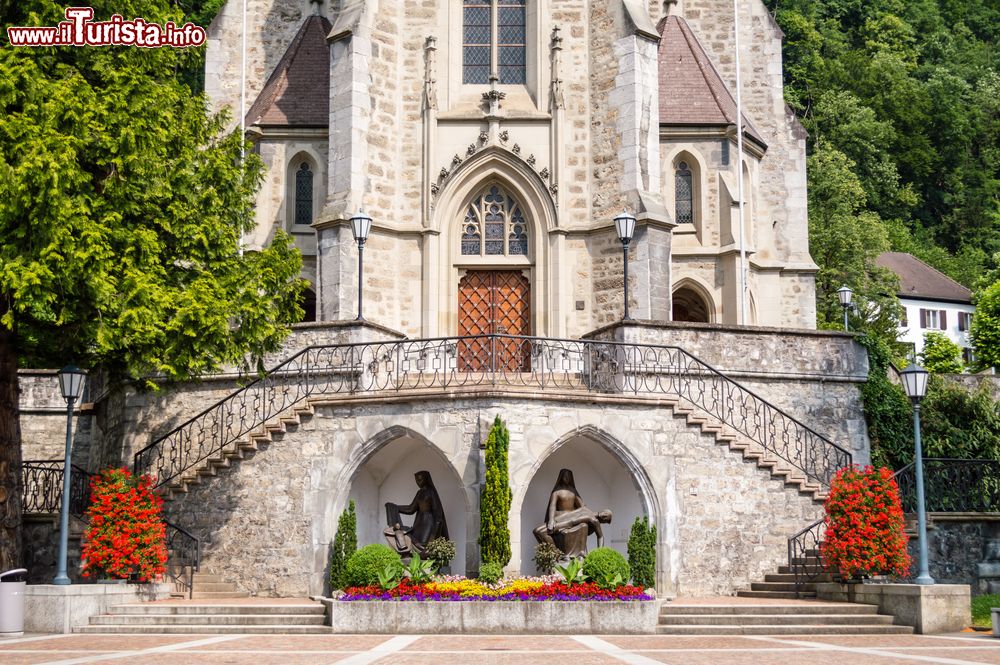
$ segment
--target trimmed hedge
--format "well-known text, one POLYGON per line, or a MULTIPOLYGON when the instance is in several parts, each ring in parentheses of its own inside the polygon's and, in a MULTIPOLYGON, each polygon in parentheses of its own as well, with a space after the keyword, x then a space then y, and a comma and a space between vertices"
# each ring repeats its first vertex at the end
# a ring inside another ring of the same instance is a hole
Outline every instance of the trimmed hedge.
POLYGON ((588 580, 601 584, 614 578, 616 574, 621 576, 621 584, 626 584, 630 578, 630 571, 629 564, 619 552, 607 547, 600 547, 588 553, 584 560, 583 567, 583 572, 588 580))

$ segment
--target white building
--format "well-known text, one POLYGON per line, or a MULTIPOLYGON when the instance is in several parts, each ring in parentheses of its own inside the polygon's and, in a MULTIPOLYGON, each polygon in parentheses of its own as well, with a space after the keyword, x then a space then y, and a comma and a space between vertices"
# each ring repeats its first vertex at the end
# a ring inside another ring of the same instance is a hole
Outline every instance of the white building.
POLYGON ((887 252, 878 257, 877 264, 896 273, 900 280, 899 298, 904 310, 898 339, 912 346, 915 354, 919 354, 923 351, 924 335, 928 332, 942 332, 962 349, 963 360, 967 363, 973 360, 969 330, 975 308, 972 304, 972 294, 970 290, 908 253, 887 252))

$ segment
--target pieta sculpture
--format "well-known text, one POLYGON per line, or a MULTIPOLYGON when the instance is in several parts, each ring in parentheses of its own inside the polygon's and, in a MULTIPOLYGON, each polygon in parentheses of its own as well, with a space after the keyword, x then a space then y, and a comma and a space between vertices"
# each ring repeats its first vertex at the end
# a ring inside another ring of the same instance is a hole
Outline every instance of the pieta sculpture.
POLYGON ((611 510, 605 510, 595 513, 584 504, 576 488, 572 470, 561 468, 555 485, 551 491, 545 517, 545 523, 535 528, 532 533, 540 543, 547 543, 556 547, 562 551, 565 559, 584 557, 587 552, 587 541, 590 534, 596 535, 598 547, 604 547, 604 537, 601 525, 610 523, 613 516, 611 510))

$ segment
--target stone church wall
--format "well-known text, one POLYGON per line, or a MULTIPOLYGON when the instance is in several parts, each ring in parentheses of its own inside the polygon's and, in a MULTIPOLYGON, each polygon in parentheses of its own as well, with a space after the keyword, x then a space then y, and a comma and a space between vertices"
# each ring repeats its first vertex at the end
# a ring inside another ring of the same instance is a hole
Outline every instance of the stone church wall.
MULTIPOLYGON (((591 437, 611 439, 620 449, 611 453, 632 472, 637 494, 660 529, 658 591, 683 595, 727 594, 772 570, 786 557, 786 538, 819 516, 820 505, 805 497, 674 416, 669 409, 638 406, 619 399, 597 404, 590 400, 557 401, 508 398, 458 398, 335 407, 322 405, 300 428, 167 504, 168 518, 192 531, 203 541, 204 569, 218 572, 241 588, 257 595, 301 595, 323 591, 328 551, 339 513, 358 488, 350 484, 367 460, 381 454, 391 457, 396 445, 407 454, 394 462, 409 474, 433 463, 451 468, 433 475, 441 496, 458 497, 449 508, 449 531, 466 558, 452 563, 457 573, 477 568, 478 500, 482 445, 493 415, 500 414, 510 429, 510 471, 514 501, 510 522, 514 559, 509 568, 531 572, 530 565, 519 562, 522 540, 545 506, 522 506, 523 497, 538 467, 561 447, 576 444, 581 452, 602 444, 591 437), (398 428, 398 440, 385 432, 389 428, 398 428), (372 441, 386 441, 378 451, 372 441)), ((606 533, 611 545, 622 549, 634 515, 618 514, 606 533)), ((359 531, 372 533, 364 519, 382 521, 381 507, 359 506, 359 531)), ((407 502, 415 488, 393 500, 407 502)), ((586 501, 588 487, 578 486, 586 501)), ((547 475, 538 482, 552 484, 547 475)))

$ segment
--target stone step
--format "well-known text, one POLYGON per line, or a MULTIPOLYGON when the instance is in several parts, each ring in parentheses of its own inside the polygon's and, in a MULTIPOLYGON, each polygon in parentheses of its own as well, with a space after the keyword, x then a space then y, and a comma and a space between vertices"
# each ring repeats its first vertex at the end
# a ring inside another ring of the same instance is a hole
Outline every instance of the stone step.
MULTIPOLYGON (((794 583, 796 580, 796 575, 793 573, 785 573, 773 573, 765 575, 765 582, 771 582, 794 583)), ((832 581, 832 576, 828 573, 821 573, 815 576, 806 574, 804 580, 810 582, 827 582, 832 581)))
POLYGON ((332 630, 329 626, 309 625, 189 625, 91 625, 74 627, 73 632, 88 634, 120 634, 331 634, 332 630))
POLYGON ((816 587, 816 582, 808 582, 804 583, 797 589, 794 582, 752 582, 750 591, 794 592, 797 591, 814 591, 816 587))
POLYGON ((865 625, 832 625, 814 624, 792 625, 749 625, 729 624, 727 625, 695 625, 657 626, 657 633, 669 635, 860 635, 883 634, 912 634, 914 628, 907 626, 885 625, 881 624, 865 625))
POLYGON ((203 605, 160 603, 143 603, 116 605, 111 607, 108 613, 119 615, 209 615, 217 614, 232 615, 244 614, 257 615, 269 614, 286 616, 291 615, 325 615, 325 609, 320 603, 298 604, 282 604, 270 605, 248 604, 244 605, 210 604, 203 605))
POLYGON ((154 626, 177 625, 202 625, 217 626, 240 625, 252 626, 257 625, 324 625, 325 616, 318 614, 226 614, 214 613, 197 615, 185 614, 181 615, 169 614, 109 614, 90 617, 90 625, 154 626))
POLYGON ((226 599, 245 598, 249 597, 249 593, 236 591, 199 591, 196 585, 192 595, 192 599, 226 599))
POLYGON ((790 604, 785 605, 777 604, 763 604, 759 605, 741 604, 719 605, 680 605, 664 604, 661 608, 660 616, 676 614, 683 615, 839 615, 877 615, 877 606, 871 605, 844 603, 828 603, 818 602, 790 604))
POLYGON ((824 569, 822 565, 804 565, 800 564, 795 566, 781 565, 778 568, 778 574, 793 574, 796 572, 804 573, 808 575, 825 575, 824 569))
POLYGON ((220 574, 201 572, 195 572, 193 576, 194 583, 217 583, 225 581, 220 574))
POLYGON ((891 625, 894 617, 877 614, 723 614, 717 615, 695 614, 660 615, 659 625, 739 625, 743 626, 758 625, 782 626, 795 625, 891 625))
POLYGON ((236 592, 237 590, 234 584, 228 582, 218 581, 206 582, 199 580, 196 578, 194 582, 194 588, 195 592, 236 592))
POLYGON ((779 591, 767 591, 741 590, 736 593, 737 597, 751 598, 763 598, 784 600, 803 599, 807 599, 816 598, 816 592, 806 590, 797 595, 795 592, 779 591))

